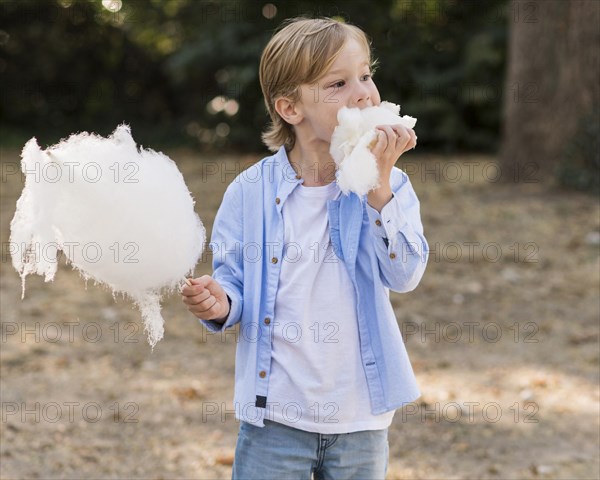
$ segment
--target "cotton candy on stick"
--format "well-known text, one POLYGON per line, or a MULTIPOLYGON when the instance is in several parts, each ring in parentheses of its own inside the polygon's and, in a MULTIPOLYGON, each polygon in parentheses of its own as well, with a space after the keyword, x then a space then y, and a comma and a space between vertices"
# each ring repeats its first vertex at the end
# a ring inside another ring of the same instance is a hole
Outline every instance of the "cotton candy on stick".
POLYGON ((132 299, 140 310, 150 345, 154 347, 164 334, 164 322, 160 312, 160 301, 163 294, 176 289, 186 274, 192 271, 204 247, 206 237, 205 228, 194 210, 194 201, 175 162, 165 155, 150 149, 138 149, 127 125, 119 125, 108 139, 85 132, 70 137, 43 151, 33 137, 22 150, 22 169, 25 174, 25 185, 11 224, 12 263, 22 279, 24 296, 26 275, 33 273, 44 276, 46 281, 53 280, 57 269, 58 249, 62 251, 70 262, 86 278, 111 287, 113 295, 120 293, 132 299))
POLYGON ((400 124, 408 128, 414 128, 417 120, 411 116, 399 116, 400 106, 383 100, 379 106, 368 107, 363 109, 343 107, 338 111, 337 117, 338 123, 333 133, 330 146, 330 152, 336 163, 337 169, 336 175, 338 184, 343 193, 346 194, 351 191, 362 195, 379 186, 379 173, 376 159, 370 150, 377 141, 377 125, 391 125, 400 124))

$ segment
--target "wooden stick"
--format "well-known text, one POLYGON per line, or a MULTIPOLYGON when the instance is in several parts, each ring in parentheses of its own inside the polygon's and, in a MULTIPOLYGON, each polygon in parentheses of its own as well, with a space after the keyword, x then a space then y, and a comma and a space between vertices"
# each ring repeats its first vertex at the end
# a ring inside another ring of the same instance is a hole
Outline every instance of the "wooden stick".
POLYGON ((192 284, 189 278, 184 277, 183 280, 183 284, 182 282, 179 286, 179 291, 181 292, 185 285, 192 286, 192 284))

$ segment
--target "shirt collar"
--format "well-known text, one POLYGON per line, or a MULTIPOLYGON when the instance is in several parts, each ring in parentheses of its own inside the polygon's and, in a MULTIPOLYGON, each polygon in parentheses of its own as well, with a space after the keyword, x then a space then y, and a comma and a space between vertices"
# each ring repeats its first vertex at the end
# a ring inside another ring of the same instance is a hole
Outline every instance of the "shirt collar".
POLYGON ((281 209, 286 199, 297 185, 304 183, 304 178, 298 178, 289 160, 284 146, 282 145, 274 156, 275 179, 278 179, 276 194, 280 201, 277 205, 279 209, 281 209))

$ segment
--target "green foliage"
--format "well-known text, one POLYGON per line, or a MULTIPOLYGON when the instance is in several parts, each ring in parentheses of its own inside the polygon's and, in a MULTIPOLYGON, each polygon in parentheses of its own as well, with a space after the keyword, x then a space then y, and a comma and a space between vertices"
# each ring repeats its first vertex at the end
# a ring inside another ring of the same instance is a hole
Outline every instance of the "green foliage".
POLYGON ((28 136, 36 135, 41 144, 52 143, 72 132, 86 130, 107 134, 120 122, 139 123, 149 126, 169 123, 175 116, 169 96, 168 79, 161 70, 160 65, 144 50, 131 41, 126 31, 113 24, 98 2, 62 2, 66 8, 55 2, 34 1, 4 2, 2 6, 2 22, 5 40, 0 47, 0 66, 3 78, 1 122, 3 131, 23 130, 28 136))
POLYGON ((469 0, 357 0, 342 3, 308 0, 294 1, 270 0, 277 13, 270 19, 264 3, 253 0, 125 0, 117 13, 105 9, 100 0, 20 1, 3 1, 0 16, 0 69, 3 83, 0 122, 3 132, 24 132, 24 136, 37 135, 41 143, 52 143, 73 131, 90 130, 106 135, 121 121, 131 124, 135 138, 146 144, 192 144, 221 150, 264 151, 259 134, 269 121, 258 81, 259 56, 275 28, 286 18, 299 15, 338 17, 361 27, 372 39, 374 54, 380 64, 375 77, 382 98, 401 104, 403 113, 418 117, 419 149, 496 151, 499 136, 506 46, 506 0, 473 1, 469 0), (211 111, 209 104, 216 97, 224 96, 232 110, 211 111))

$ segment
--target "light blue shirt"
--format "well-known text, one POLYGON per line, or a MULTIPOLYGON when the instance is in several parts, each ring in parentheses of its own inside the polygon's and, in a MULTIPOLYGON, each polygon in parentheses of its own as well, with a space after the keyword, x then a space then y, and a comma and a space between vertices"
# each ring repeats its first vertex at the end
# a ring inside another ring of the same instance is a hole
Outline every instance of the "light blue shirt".
MULTIPOLYGON (((283 145, 277 153, 258 162, 239 174, 227 188, 215 219, 209 247, 213 253, 213 278, 218 281, 230 298, 231 308, 225 323, 199 319, 210 332, 222 331, 240 323, 236 348, 234 406, 236 418, 262 427, 268 401, 272 337, 271 332, 284 244, 282 209, 287 197, 304 180, 297 178, 283 145)), ((399 408, 419 397, 420 393, 389 297, 389 291, 408 292, 416 288, 424 274, 429 254, 420 216, 420 204, 407 175, 397 167, 393 167, 390 178, 393 197, 379 213, 367 203, 366 195, 361 196, 351 193, 327 202, 330 235, 334 252, 345 264, 355 289, 361 355, 368 386, 372 414, 376 415, 399 408)))

